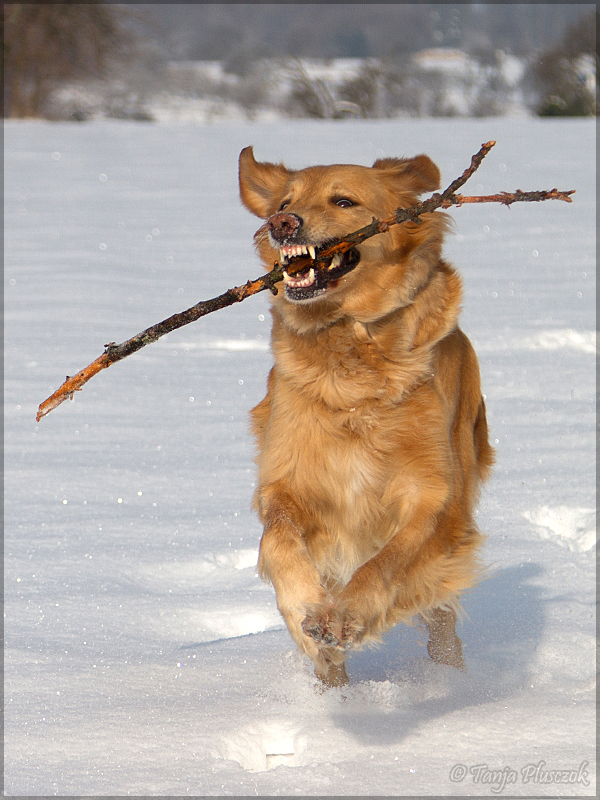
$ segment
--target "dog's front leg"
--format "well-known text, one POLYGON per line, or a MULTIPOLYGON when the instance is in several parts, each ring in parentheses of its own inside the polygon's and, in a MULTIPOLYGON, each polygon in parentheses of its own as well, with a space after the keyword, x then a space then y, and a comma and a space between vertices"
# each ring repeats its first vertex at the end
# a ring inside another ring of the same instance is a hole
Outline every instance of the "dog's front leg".
POLYGON ((310 560, 299 528, 292 520, 292 515, 287 511, 280 510, 271 512, 267 518, 260 546, 258 568, 260 576, 273 584, 276 594, 278 608, 284 619, 291 635, 301 650, 309 656, 314 663, 316 675, 325 686, 338 686, 349 682, 344 668, 345 650, 337 645, 328 646, 326 642, 318 642, 303 631, 302 622, 310 607, 326 607, 330 601, 326 591, 321 584, 319 572, 310 560))
MULTIPOLYGON (((419 584, 423 578, 419 567, 420 557, 435 529, 436 515, 421 509, 377 554, 358 569, 338 596, 328 602, 313 606, 302 622, 303 631, 318 643, 347 650, 379 639, 384 632, 403 618, 409 620, 419 609, 419 605, 436 598, 436 586, 426 586, 419 584)), ((454 617, 445 619, 434 613, 428 619, 427 625, 434 644, 435 655, 439 657, 452 638, 454 617)), ((456 663, 463 659, 457 655, 456 663)))

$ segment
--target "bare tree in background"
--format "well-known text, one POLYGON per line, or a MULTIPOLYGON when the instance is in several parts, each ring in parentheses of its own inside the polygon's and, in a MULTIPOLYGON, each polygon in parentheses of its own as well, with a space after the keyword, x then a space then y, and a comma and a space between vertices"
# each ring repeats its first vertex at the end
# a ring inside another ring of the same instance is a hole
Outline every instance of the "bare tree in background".
POLYGON ((4 117, 44 117, 51 94, 61 83, 71 80, 105 76, 113 60, 125 57, 132 44, 132 40, 119 23, 116 6, 95 2, 87 3, 68 2, 64 3, 4 3, 3 18, 4 65, 4 117))
POLYGON ((595 9, 590 14, 582 17, 577 24, 570 26, 561 42, 556 46, 543 52, 535 61, 529 70, 528 81, 532 87, 535 95, 534 103, 535 109, 540 116, 585 116, 597 114, 597 85, 598 55, 596 42, 598 26, 598 16, 595 9))

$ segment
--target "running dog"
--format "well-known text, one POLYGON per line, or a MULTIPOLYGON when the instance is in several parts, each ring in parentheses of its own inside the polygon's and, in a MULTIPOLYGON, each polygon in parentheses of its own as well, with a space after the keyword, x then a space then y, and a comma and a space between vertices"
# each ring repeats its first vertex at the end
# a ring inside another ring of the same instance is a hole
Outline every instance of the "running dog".
MULTIPOLYGON (((313 660, 316 675, 325 687, 348 683, 344 662, 348 650, 376 642, 393 625, 419 616, 429 632, 428 651, 433 661, 464 669, 461 641, 454 630, 460 594, 481 576, 477 552, 483 539, 472 519, 480 488, 493 463, 476 354, 458 325, 462 285, 456 272, 442 257, 442 240, 449 225, 447 215, 434 211, 413 222, 397 225, 332 260, 330 269, 285 274, 272 301, 272 349, 274 360, 265 397, 250 414, 257 445, 258 482, 253 503, 264 527, 259 556, 259 575, 273 584, 279 609, 296 644, 313 660)), ((256 162, 251 146, 239 158, 240 196, 247 209, 264 221, 254 239, 265 269, 293 264, 293 258, 318 255, 330 241, 414 204, 421 193, 439 188, 440 171, 427 156, 379 159, 370 167, 350 165, 315 166, 293 171, 280 164, 256 162)))

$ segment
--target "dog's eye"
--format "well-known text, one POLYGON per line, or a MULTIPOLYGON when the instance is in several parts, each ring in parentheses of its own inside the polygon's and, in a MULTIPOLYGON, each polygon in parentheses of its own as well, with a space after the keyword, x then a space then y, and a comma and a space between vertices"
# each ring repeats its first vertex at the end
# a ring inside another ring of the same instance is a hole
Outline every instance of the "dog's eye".
POLYGON ((347 208, 351 207, 355 205, 354 202, 347 198, 339 198, 334 200, 334 203, 339 207, 343 208, 347 208))
POLYGON ((280 206, 278 210, 280 212, 284 210, 289 204, 289 201, 284 201, 280 206))

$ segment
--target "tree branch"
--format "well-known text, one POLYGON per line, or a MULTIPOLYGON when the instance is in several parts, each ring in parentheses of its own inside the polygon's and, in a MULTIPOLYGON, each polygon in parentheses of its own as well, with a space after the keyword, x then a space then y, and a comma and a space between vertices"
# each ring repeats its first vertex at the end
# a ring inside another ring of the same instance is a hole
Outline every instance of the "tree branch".
MULTIPOLYGON (((441 193, 436 193, 426 200, 406 209, 398 208, 392 217, 384 220, 373 219, 370 224, 329 244, 317 254, 315 259, 303 256, 295 258, 284 269, 291 275, 313 268, 327 273, 330 269, 334 255, 344 253, 372 236, 388 231, 391 226, 408 222, 422 224, 421 216, 441 208, 459 207, 464 204, 498 202, 508 206, 515 202, 536 202, 555 199, 571 202, 570 196, 575 191, 560 191, 556 190, 506 193, 484 196, 465 196, 456 193, 479 167, 483 159, 496 143, 491 141, 482 145, 480 151, 472 157, 470 166, 441 193)), ((277 284, 283 280, 283 267, 277 262, 271 271, 264 276, 228 290, 220 296, 199 303, 154 325, 120 344, 112 343, 105 345, 105 352, 73 377, 68 376, 60 388, 40 405, 36 417, 38 421, 67 399, 73 399, 74 391, 81 391, 83 387, 94 375, 168 333, 192 322, 207 314, 241 301, 266 289, 277 295, 277 284)))

